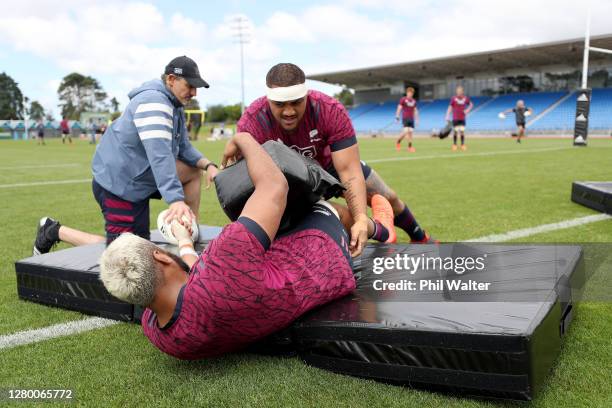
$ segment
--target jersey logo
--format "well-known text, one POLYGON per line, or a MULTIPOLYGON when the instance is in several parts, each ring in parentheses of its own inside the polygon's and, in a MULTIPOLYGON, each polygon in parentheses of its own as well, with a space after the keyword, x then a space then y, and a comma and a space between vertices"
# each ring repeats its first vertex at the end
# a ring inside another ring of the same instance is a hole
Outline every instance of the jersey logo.
POLYGON ((321 139, 321 138, 316 136, 318 136, 318 130, 316 129, 314 129, 309 132, 310 143, 315 142, 322 140, 321 139))
POLYGON ((312 158, 314 159, 317 155, 315 146, 310 146, 302 148, 299 147, 295 145, 293 145, 288 147, 296 151, 305 157, 312 158))

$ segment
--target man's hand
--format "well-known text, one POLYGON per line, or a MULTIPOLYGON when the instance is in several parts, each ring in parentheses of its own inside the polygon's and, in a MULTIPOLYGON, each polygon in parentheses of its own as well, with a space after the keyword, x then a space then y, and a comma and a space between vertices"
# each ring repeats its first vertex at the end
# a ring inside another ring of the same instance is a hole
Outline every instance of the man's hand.
POLYGON ((189 221, 190 224, 195 217, 189 206, 183 201, 177 201, 170 204, 168 212, 165 219, 165 222, 168 223, 175 219, 182 220, 184 215, 189 221))
POLYGON ((240 159, 242 155, 238 146, 235 142, 234 138, 240 134, 237 134, 227 142, 225 146, 221 163, 222 169, 234 163, 240 159))
POLYGON ((351 229, 351 239, 350 246, 351 256, 354 257, 359 256, 362 252, 365 245, 367 241, 367 233, 368 221, 367 217, 363 215, 355 221, 351 229))
POLYGON ((189 224, 179 219, 174 219, 171 224, 171 229, 172 233, 178 241, 179 253, 180 256, 187 265, 191 268, 198 258, 198 256, 194 248, 194 244, 191 235, 190 222, 189 224))
POLYGON ((206 171, 206 177, 207 183, 205 189, 209 189, 214 179, 218 173, 219 171, 215 165, 210 165, 206 171))
POLYGON ((191 236, 192 232, 190 229, 191 224, 183 223, 178 219, 174 219, 171 224, 171 229, 172 233, 179 243, 179 247, 181 243, 193 243, 191 236))

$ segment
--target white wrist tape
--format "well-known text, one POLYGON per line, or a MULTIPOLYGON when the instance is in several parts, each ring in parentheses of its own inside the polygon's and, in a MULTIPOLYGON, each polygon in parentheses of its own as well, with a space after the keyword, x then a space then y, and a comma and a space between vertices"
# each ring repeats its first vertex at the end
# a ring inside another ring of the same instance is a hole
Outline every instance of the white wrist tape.
POLYGON ((274 101, 281 102, 297 100, 306 96, 308 90, 305 83, 284 87, 267 88, 267 99, 274 101))
POLYGON ((184 247, 179 249, 179 255, 182 257, 186 255, 192 255, 196 257, 198 257, 198 255, 196 251, 193 248, 189 247, 184 247))

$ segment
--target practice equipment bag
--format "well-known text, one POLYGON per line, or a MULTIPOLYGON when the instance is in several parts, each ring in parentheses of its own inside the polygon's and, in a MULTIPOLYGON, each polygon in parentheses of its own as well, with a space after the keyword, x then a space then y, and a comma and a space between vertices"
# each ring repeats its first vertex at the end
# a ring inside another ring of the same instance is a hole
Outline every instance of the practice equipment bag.
POLYGON ((441 139, 446 139, 444 138, 448 137, 452 130, 452 123, 449 121, 447 121, 446 126, 438 132, 437 136, 441 139))

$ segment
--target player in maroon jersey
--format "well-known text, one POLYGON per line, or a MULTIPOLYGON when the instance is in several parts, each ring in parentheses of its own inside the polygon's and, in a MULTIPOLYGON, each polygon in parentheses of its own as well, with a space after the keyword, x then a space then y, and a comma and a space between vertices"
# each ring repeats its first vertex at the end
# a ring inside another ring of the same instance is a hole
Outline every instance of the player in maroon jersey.
POLYGON ((412 242, 419 243, 435 242, 425 230, 421 228, 408 207, 374 170, 360 159, 356 135, 347 111, 339 101, 318 91, 306 89, 304 72, 294 64, 280 63, 271 68, 266 77, 267 95, 256 99, 243 114, 237 125, 238 131, 250 133, 261 144, 269 140, 278 140, 302 154, 315 160, 326 170, 340 180, 347 189, 344 196, 354 223, 351 229, 351 241, 350 245, 353 256, 360 254, 367 239, 367 226, 369 222, 366 213, 366 209, 373 195, 380 194, 390 202, 393 210, 395 226, 402 228, 410 237, 412 242))
POLYGON ((469 97, 464 94, 464 90, 462 86, 457 86, 456 91, 456 95, 451 98, 446 114, 446 121, 450 120, 450 116, 452 111, 453 127, 453 143, 452 150, 457 151, 457 134, 460 134, 461 146, 462 151, 468 150, 465 144, 465 137, 466 117, 473 108, 473 104, 469 97))
POLYGON ((399 101, 396 112, 396 121, 400 121, 400 111, 402 115, 401 117, 403 128, 399 138, 396 142, 396 150, 401 151, 401 143, 404 138, 408 138, 408 151, 413 153, 417 150, 413 146, 412 138, 414 129, 418 124, 418 114, 417 101, 413 98, 414 94, 414 88, 408 87, 406 90, 406 96, 402 97, 399 101))
MULTIPOLYGON (((123 234, 109 245, 100 260, 101 279, 109 292, 119 299, 146 307, 142 319, 143 331, 152 343, 163 352, 182 359, 200 359, 242 349, 249 344, 287 326, 308 310, 350 293, 355 287, 347 233, 334 206, 324 201, 315 204, 311 212, 292 230, 276 235, 286 206, 288 184, 283 174, 259 144, 247 133, 238 133, 229 142, 225 150, 226 157, 234 157, 239 153, 246 161, 249 175, 255 187, 238 220, 226 226, 218 237, 211 242, 200 256, 195 252, 190 231, 174 220, 172 226, 173 235, 178 239, 180 258, 133 234, 123 234)), ((385 222, 391 229, 392 217, 390 208, 385 222)))

